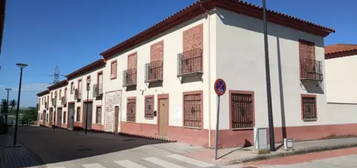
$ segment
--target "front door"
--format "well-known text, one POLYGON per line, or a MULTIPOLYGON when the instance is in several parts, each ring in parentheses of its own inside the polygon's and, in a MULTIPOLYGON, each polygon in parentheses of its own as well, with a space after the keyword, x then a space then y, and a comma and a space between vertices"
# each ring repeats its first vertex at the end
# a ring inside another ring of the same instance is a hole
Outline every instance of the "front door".
POLYGON ((74 114, 75 104, 73 103, 69 103, 68 106, 68 127, 69 129, 73 129, 74 125, 74 114))
POLYGON ((159 114, 159 135, 162 136, 167 136, 168 120, 168 111, 169 113, 168 99, 166 98, 164 99, 159 99, 159 114))
POLYGON ((59 127, 61 127, 62 119, 62 108, 58 108, 57 111, 57 121, 56 125, 59 127))
POLYGON ((119 121, 119 107, 117 106, 115 106, 114 117, 114 132, 117 133, 118 132, 118 128, 119 124, 118 125, 119 121))
POLYGON ((84 109, 83 122, 84 120, 83 125, 84 129, 86 126, 86 122, 87 124, 87 129, 91 129, 92 125, 92 111, 93 103, 91 102, 88 102, 84 103, 84 107, 83 111, 84 109))
POLYGON ((47 124, 52 125, 53 117, 53 108, 50 108, 49 117, 48 119, 49 123, 47 124))

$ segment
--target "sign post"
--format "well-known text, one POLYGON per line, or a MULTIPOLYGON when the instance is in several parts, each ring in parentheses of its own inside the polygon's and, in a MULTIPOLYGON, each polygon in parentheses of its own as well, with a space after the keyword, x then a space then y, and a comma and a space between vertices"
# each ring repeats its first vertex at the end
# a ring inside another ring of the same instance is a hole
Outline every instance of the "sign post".
POLYGON ((214 88, 217 95, 217 111, 216 124, 216 128, 215 145, 215 160, 219 159, 218 158, 218 154, 219 134, 219 120, 220 102, 220 96, 221 96, 225 93, 226 89, 226 85, 225 81, 221 79, 217 79, 214 84, 214 88))

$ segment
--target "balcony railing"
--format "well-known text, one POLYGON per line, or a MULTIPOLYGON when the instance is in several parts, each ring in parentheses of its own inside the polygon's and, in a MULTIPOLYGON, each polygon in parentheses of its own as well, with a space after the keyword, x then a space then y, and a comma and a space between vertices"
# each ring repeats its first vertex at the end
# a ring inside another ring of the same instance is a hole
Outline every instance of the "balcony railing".
POLYGON ((203 64, 202 49, 196 48, 198 49, 194 49, 186 51, 182 53, 178 54, 178 76, 182 76, 199 75, 203 73, 203 64))
POLYGON ((307 80, 318 81, 322 81, 323 79, 322 67, 322 63, 323 62, 312 59, 302 59, 301 61, 300 70, 300 74, 301 80, 307 80))
POLYGON ((61 103, 62 105, 66 105, 67 104, 67 100, 66 96, 62 96, 61 99, 61 103))
POLYGON ((57 98, 56 97, 51 99, 52 106, 56 106, 57 104, 57 98))
POLYGON ((155 82, 162 81, 163 79, 163 61, 161 60, 159 61, 153 61, 149 63, 147 63, 145 68, 146 70, 146 74, 145 81, 149 83, 151 82, 155 82))
POLYGON ((75 89, 75 93, 74 96, 75 100, 81 100, 82 96, 82 92, 78 89, 75 89))
POLYGON ((134 69, 128 69, 124 71, 123 72, 123 86, 135 86, 137 83, 137 72, 136 68, 132 68, 134 69))
POLYGON ((101 84, 94 84, 93 87, 93 97, 101 97, 103 94, 103 85, 101 84))

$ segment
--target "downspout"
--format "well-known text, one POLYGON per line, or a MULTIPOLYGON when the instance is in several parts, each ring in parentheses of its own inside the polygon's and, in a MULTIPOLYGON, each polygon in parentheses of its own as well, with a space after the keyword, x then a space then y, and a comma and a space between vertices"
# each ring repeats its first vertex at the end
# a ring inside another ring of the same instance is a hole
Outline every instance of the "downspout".
POLYGON ((209 100, 208 103, 209 107, 209 111, 208 124, 209 124, 208 129, 209 129, 208 134, 208 147, 211 147, 211 128, 211 91, 210 87, 211 83, 211 54, 210 49, 211 51, 210 34, 211 33, 210 28, 211 24, 210 23, 210 16, 209 11, 206 11, 207 18, 206 16, 208 27, 208 54, 207 52, 208 58, 208 91, 209 95, 208 96, 209 100))

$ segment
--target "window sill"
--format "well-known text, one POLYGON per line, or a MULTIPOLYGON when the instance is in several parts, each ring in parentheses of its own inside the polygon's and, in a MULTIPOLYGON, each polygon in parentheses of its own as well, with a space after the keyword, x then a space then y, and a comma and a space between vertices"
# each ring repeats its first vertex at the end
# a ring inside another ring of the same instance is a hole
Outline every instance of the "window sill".
POLYGON ((187 126, 183 126, 183 128, 187 129, 191 129, 202 130, 202 127, 193 127, 187 126))
POLYGON ((249 127, 245 128, 230 128, 231 131, 241 131, 248 130, 252 130, 255 128, 253 127, 249 127))
POLYGON ((317 118, 313 118, 315 119, 303 119, 304 122, 313 122, 317 121, 317 118))

